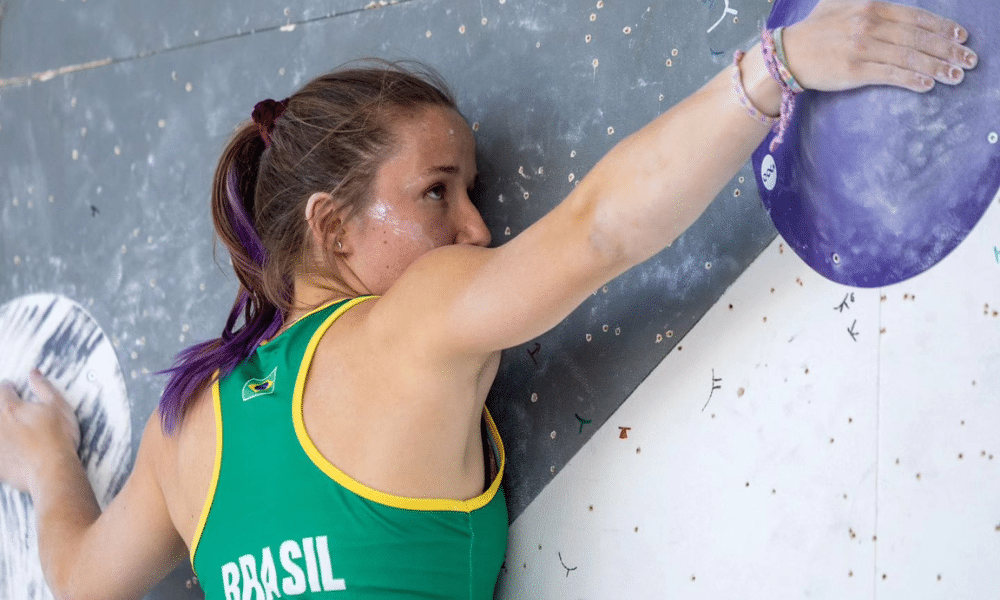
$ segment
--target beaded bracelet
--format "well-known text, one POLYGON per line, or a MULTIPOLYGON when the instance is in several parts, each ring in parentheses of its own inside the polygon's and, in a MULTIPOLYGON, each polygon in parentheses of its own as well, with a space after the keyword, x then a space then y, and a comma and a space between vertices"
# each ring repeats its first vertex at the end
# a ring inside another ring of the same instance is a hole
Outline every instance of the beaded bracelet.
POLYGON ((782 26, 775 29, 773 33, 774 44, 778 60, 778 64, 779 72, 782 78, 796 94, 805 91, 794 77, 789 69, 783 46, 783 31, 786 27, 782 26))
POLYGON ((734 91, 741 105, 745 107, 749 116, 768 126, 773 126, 778 120, 768 116, 756 109, 747 96, 742 81, 742 77, 740 69, 740 61, 745 54, 744 52, 737 50, 734 55, 732 80, 734 91))
POLYGON ((784 134, 790 122, 794 109, 794 98, 798 93, 782 77, 779 66, 779 61, 775 47, 775 42, 771 31, 765 28, 762 33, 762 49, 764 61, 770 73, 780 86, 782 94, 782 102, 778 134, 772 139, 769 150, 773 153, 783 141, 784 134))

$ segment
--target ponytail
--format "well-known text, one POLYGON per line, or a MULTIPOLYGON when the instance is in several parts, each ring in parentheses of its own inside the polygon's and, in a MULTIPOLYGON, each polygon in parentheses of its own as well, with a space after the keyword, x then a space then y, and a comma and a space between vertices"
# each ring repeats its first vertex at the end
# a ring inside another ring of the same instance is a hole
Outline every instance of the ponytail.
MULTIPOLYGON (((216 232, 229 249, 234 269, 240 282, 240 289, 220 337, 188 347, 176 356, 173 367, 159 372, 170 376, 159 404, 162 428, 169 435, 176 430, 188 407, 208 383, 214 382, 216 372, 220 378, 226 376, 241 362, 251 355, 261 342, 273 336, 283 324, 284 312, 263 293, 263 272, 267 262, 267 252, 253 224, 255 188, 265 144, 255 124, 246 124, 234 137, 224 152, 216 171, 212 197, 212 214, 216 232), (242 315, 242 324, 236 325, 242 315)), ((283 295, 290 299, 291 289, 283 295)))

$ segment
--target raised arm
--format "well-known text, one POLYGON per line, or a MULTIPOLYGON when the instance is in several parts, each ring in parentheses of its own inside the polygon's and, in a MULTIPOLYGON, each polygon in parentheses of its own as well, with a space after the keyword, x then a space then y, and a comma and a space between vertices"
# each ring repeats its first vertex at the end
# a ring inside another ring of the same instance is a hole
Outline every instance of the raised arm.
POLYGON ((30 381, 39 402, 23 402, 9 384, 0 385, 0 464, 0 480, 30 494, 36 511, 41 564, 48 584, 56 598, 79 600, 130 600, 140 598, 186 556, 186 547, 170 520, 153 468, 157 442, 161 437, 158 417, 151 418, 139 450, 134 469, 125 485, 105 511, 101 512, 77 455, 74 440, 77 427, 72 411, 56 389, 39 374, 33 373, 30 381))
MULTIPOLYGON (((414 264, 386 295, 381 307, 391 324, 398 317, 421 315, 416 335, 442 355, 478 355, 523 343, 555 326, 601 285, 669 245, 695 221, 766 136, 769 127, 750 117, 737 101, 731 79, 731 67, 726 69, 689 97, 613 148, 562 203, 511 241, 496 249, 456 246, 438 249, 414 264)), ((791 69, 805 87, 829 92, 871 85, 893 85, 919 92, 930 90, 936 81, 955 85, 975 62, 975 55, 962 45, 968 34, 954 22, 922 10, 880 2, 823 0, 807 19, 785 30, 785 47, 791 69)), ((750 100, 759 110, 774 116, 780 112, 780 87, 768 73, 758 45, 741 62, 742 81, 750 100)))

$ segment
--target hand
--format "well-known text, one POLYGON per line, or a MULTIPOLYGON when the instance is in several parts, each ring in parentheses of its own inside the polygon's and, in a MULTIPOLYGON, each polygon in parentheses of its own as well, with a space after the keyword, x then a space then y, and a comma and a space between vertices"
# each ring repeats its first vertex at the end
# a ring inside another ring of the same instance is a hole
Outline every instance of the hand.
POLYGON ((26 401, 20 398, 12 384, 7 381, 0 383, 0 479, 19 490, 30 492, 39 473, 48 462, 67 456, 76 457, 81 439, 79 426, 72 409, 58 391, 35 369, 29 377, 29 383, 38 401, 26 401))
POLYGON ((934 87, 935 81, 955 85, 964 80, 964 70, 974 68, 978 61, 976 54, 962 44, 968 39, 968 32, 957 23, 925 10, 885 2, 854 0, 821 0, 805 20, 785 29, 783 39, 788 67, 804 88, 825 91, 841 91, 869 85, 892 85, 924 93, 934 87))

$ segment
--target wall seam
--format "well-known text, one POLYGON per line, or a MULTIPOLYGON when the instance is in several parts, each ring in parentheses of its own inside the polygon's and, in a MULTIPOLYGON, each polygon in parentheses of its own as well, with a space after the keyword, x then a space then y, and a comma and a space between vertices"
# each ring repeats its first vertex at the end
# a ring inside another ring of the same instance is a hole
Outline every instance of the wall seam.
MULTIPOLYGON (((418 0, 397 0, 390 4, 369 8, 363 7, 340 12, 336 12, 297 21, 290 20, 283 24, 262 27, 209 39, 193 41, 185 44, 146 51, 131 56, 121 57, 110 57, 56 68, 27 75, 10 77, 6 79, 0 78, 0 89, 21 87, 37 82, 44 82, 71 73, 139 60, 158 55, 231 40, 255 34, 284 30, 292 31, 300 25, 306 25, 321 21, 352 15, 370 10, 379 10, 393 6, 407 4, 418 0)), ((1 23, 6 5, 0 5, 0 25, 1 23)))
POLYGON ((882 324, 883 326, 882 303, 883 288, 879 288, 878 312, 877 327, 878 335, 876 349, 877 353, 876 362, 876 429, 875 452, 875 490, 873 536, 873 600, 877 600, 878 572, 878 524, 879 502, 880 472, 881 458, 880 454, 881 446, 881 401, 882 396, 881 375, 882 324))

